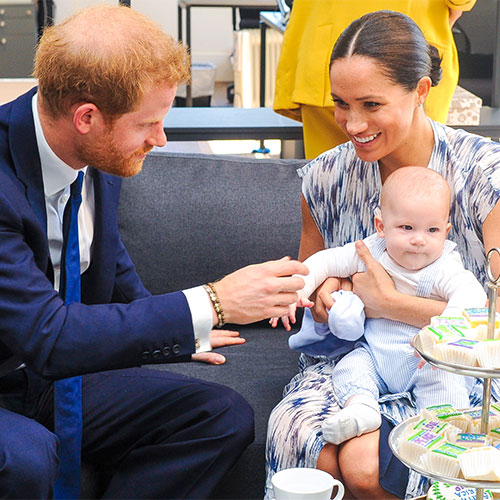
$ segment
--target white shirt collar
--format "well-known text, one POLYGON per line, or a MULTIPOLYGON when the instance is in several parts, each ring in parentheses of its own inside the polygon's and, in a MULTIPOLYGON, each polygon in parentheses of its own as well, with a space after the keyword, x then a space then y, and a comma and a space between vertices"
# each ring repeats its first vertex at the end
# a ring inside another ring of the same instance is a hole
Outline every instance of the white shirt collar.
MULTIPOLYGON (((41 124, 37 103, 37 93, 35 93, 32 99, 32 110, 33 114, 36 138, 39 152, 44 188, 44 193, 46 197, 51 196, 69 186, 77 177, 78 171, 72 168, 64 162, 55 154, 46 141, 41 124)), ((87 166, 82 170, 86 173, 87 166)))

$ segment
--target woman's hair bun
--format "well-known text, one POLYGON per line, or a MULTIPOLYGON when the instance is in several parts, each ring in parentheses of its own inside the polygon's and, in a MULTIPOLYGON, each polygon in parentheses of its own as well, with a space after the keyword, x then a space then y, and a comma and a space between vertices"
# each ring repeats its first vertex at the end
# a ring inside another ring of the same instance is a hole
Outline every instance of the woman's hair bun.
POLYGON ((436 86, 440 82, 442 77, 441 58, 439 54, 438 49, 434 46, 429 44, 429 53, 431 60, 431 71, 429 77, 431 78, 432 86, 436 86))

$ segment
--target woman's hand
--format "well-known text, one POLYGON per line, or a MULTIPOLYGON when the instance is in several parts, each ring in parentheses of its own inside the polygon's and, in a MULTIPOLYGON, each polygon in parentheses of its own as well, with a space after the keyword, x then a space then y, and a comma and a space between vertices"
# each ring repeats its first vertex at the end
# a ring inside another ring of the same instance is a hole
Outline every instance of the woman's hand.
MULTIPOLYGON (((211 331, 210 336, 210 343, 212 348, 214 348, 232 345, 242 344, 246 342, 245 338, 239 337, 239 331, 223 330, 216 329, 211 331)), ((208 364, 219 365, 225 363, 226 359, 223 355, 212 351, 193 354, 192 357, 192 361, 203 362, 208 364)))
POLYGON ((310 298, 314 304, 311 307, 311 312, 315 321, 321 323, 328 323, 328 312, 334 304, 331 294, 335 291, 341 290, 348 291, 352 291, 352 284, 350 280, 342 278, 343 279, 331 277, 325 280, 316 290, 311 296, 310 298))
POLYGON ((391 298, 396 292, 395 285, 391 278, 384 269, 373 257, 370 251, 362 241, 357 241, 355 244, 357 253, 363 261, 367 268, 366 272, 354 274, 352 280, 353 286, 352 290, 361 298, 365 306, 365 313, 368 318, 386 318, 391 316, 387 312, 391 305, 391 298))
POLYGON ((373 257, 363 241, 356 241, 356 251, 367 267, 367 271, 363 273, 358 273, 352 277, 353 285, 353 292, 359 296, 365 305, 365 315, 370 318, 384 318, 407 323, 420 329, 429 324, 432 317, 440 315, 446 307, 446 302, 404 294, 396 290, 394 283, 391 278, 377 261, 373 257))
POLYGON ((340 280, 337 278, 328 278, 320 285, 310 297, 314 304, 311 310, 312 315, 315 321, 321 323, 328 323, 328 310, 333 306, 334 302, 331 296, 332 292, 339 290, 340 286, 340 280))

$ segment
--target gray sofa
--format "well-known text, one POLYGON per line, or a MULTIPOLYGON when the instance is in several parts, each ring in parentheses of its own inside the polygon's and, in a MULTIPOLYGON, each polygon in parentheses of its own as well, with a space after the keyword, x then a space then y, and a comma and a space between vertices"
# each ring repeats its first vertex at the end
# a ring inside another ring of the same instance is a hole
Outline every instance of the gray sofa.
MULTIPOLYGON (((124 180, 120 204, 119 221, 122 237, 147 288, 154 294, 186 288, 215 280, 243 266, 288 255, 296 257, 298 253, 301 221, 300 212, 300 180, 295 172, 306 160, 268 160, 210 155, 154 152, 146 159, 143 171, 135 177, 124 180)), ((227 358, 226 365, 212 366, 193 362, 151 366, 155 369, 165 369, 231 386, 246 398, 255 411, 255 440, 211 498, 246 499, 262 498, 264 491, 264 456, 267 420, 271 410, 281 398, 283 387, 297 371, 297 354, 288 348, 288 336, 282 328, 274 330, 264 321, 238 328, 247 341, 244 345, 219 349, 227 358)), ((105 474, 100 470, 99 483, 86 470, 84 496, 98 496, 105 483, 105 474)))

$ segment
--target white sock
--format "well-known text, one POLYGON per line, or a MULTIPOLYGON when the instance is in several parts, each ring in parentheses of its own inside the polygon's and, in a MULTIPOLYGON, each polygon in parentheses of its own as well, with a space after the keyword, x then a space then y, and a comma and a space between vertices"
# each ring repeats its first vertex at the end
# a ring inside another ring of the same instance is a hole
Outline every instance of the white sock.
POLYGON ((379 406, 377 401, 371 397, 366 395, 357 395, 352 398, 348 405, 337 413, 327 418, 323 421, 322 428, 323 436, 326 441, 337 445, 352 438, 375 430, 379 428, 381 424, 381 418, 379 406))

